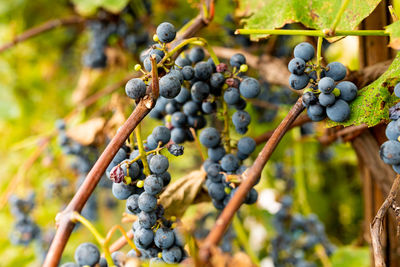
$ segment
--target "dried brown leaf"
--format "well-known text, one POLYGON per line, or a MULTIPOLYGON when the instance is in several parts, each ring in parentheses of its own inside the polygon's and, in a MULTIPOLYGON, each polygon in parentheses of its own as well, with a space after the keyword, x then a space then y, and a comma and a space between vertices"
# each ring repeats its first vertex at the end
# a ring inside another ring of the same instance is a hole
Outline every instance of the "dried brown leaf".
POLYGON ((99 118, 94 118, 81 124, 67 130, 67 135, 74 140, 81 144, 85 146, 92 144, 96 139, 96 138, 102 131, 106 122, 104 118, 98 117, 99 118))
POLYGON ((193 171, 184 177, 169 185, 166 189, 160 196, 159 203, 162 204, 165 210, 165 216, 172 216, 181 217, 189 206, 192 204, 202 189, 202 185, 206 178, 206 173, 201 170, 193 171))

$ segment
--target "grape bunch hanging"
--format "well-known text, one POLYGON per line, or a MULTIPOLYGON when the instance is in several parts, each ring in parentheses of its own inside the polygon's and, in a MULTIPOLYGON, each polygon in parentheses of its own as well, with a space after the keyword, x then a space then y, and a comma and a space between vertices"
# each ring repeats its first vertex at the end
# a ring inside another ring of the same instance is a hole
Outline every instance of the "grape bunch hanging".
POLYGON ((307 114, 312 121, 321 121, 327 117, 331 120, 337 122, 343 122, 349 119, 351 113, 349 103, 353 101, 357 96, 357 86, 353 83, 349 81, 340 81, 345 78, 347 70, 341 62, 331 62, 325 67, 318 66, 312 63, 315 53, 314 47, 306 41, 297 45, 294 49, 294 58, 288 63, 288 68, 291 73, 289 79, 289 83, 292 88, 296 90, 300 90, 306 88, 303 92, 303 104, 307 109, 307 114))

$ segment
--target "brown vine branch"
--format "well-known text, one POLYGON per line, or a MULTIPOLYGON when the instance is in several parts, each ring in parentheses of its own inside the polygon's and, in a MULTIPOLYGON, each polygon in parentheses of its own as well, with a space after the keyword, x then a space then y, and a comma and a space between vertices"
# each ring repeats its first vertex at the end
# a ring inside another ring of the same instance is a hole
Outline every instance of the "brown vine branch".
MULTIPOLYGON (((299 115, 297 119, 290 125, 288 130, 292 129, 292 128, 300 126, 308 122, 312 122, 311 121, 307 114, 301 114, 303 115, 299 115)), ((273 134, 275 130, 273 130, 264 133, 254 138, 254 141, 255 139, 257 145, 264 143, 270 139, 273 134)))
POLYGON ((384 258, 383 247, 380 239, 383 228, 383 222, 384 218, 390 207, 394 202, 400 189, 400 175, 397 175, 393 183, 388 196, 383 203, 376 215, 370 226, 371 235, 373 251, 374 258, 376 267, 385 267, 386 265, 384 258))
POLYGON ((141 100, 127 120, 122 126, 101 155, 91 170, 73 198, 64 211, 57 215, 56 220, 58 228, 45 259, 43 266, 48 267, 53 266, 57 266, 63 251, 75 224, 71 222, 66 214, 72 211, 80 212, 97 185, 107 167, 119 149, 135 128, 150 111, 153 105, 154 100, 146 96, 145 99, 141 100))
POLYGON ((322 144, 327 146, 328 145, 329 145, 338 139, 341 138, 346 142, 351 140, 355 138, 361 134, 366 130, 368 129, 368 126, 364 124, 361 125, 353 126, 346 127, 328 134, 318 137, 318 141, 322 144))
POLYGON ((61 26, 65 26, 70 25, 77 24, 81 23, 85 21, 82 17, 76 16, 72 16, 72 17, 57 19, 50 20, 38 26, 32 28, 13 38, 13 40, 0 46, 0 53, 14 46, 19 43, 31 38, 35 36, 61 26))
POLYGON ((205 240, 199 251, 202 261, 206 262, 210 255, 210 249, 217 245, 222 237, 233 217, 240 207, 248 193, 260 177, 263 169, 268 160, 282 138, 288 130, 290 126, 304 109, 301 96, 283 120, 276 129, 260 153, 251 167, 244 172, 243 177, 243 181, 238 188, 236 192, 231 199, 218 218, 214 226, 205 240))

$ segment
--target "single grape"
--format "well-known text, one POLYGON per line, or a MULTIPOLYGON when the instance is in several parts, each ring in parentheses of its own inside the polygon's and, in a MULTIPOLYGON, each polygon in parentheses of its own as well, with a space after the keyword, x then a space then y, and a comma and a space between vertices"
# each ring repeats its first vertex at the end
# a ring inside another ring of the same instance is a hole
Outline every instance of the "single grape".
POLYGON ((256 143, 254 139, 250 137, 243 137, 238 141, 237 145, 238 151, 246 155, 250 155, 255 149, 256 147, 256 143))
POLYGON ((219 161, 226 153, 226 152, 223 146, 219 146, 215 148, 209 148, 208 151, 208 156, 211 160, 215 161, 219 161))
POLYGON ((165 107, 165 112, 168 114, 172 114, 177 111, 180 110, 180 106, 173 98, 165 107))
POLYGON ((175 64, 180 67, 183 68, 186 66, 189 66, 193 63, 187 58, 185 58, 181 56, 179 57, 175 60, 175 64))
POLYGON ((233 106, 238 110, 244 110, 247 104, 247 102, 242 98, 238 99, 240 100, 233 106))
POLYGON ((152 230, 140 227, 134 232, 134 239, 135 245, 142 248, 146 248, 152 243, 154 238, 154 234, 152 230))
POLYGON ((391 140, 389 140, 382 144, 380 148, 380 156, 383 161, 387 164, 393 165, 397 165, 400 164, 400 142, 391 140))
POLYGON ((308 85, 309 80, 309 76, 306 74, 299 75, 293 74, 291 74, 289 78, 289 83, 292 88, 296 90, 300 90, 304 88, 308 85))
POLYGON ((169 184, 171 180, 171 176, 169 172, 167 172, 167 171, 163 173, 158 176, 162 178, 164 187, 168 185, 169 184))
POLYGON ((157 26, 156 33, 160 41, 164 43, 168 43, 174 40, 176 35, 176 30, 174 26, 170 23, 166 22, 164 22, 157 26))
POLYGON ((141 211, 138 216, 138 220, 140 227, 147 229, 151 229, 155 224, 157 220, 157 217, 155 212, 149 212, 141 211))
POLYGON ((330 93, 329 94, 321 93, 318 98, 319 100, 320 105, 325 106, 325 107, 333 105, 335 102, 336 98, 334 94, 330 93))
POLYGON ((221 168, 220 164, 216 163, 212 163, 212 165, 211 163, 207 170, 207 174, 210 176, 215 177, 219 176, 220 172, 221 172, 221 168))
POLYGON ((211 76, 212 72, 213 72, 212 67, 209 63, 205 62, 199 62, 194 66, 195 76, 198 79, 204 81, 208 80, 211 76))
POLYGON ((387 137, 389 140, 398 141, 398 139, 400 135, 400 121, 392 121, 387 125, 385 133, 387 137))
POLYGON ((309 106, 317 103, 318 101, 317 97, 315 96, 313 92, 309 91, 308 91, 303 94, 302 99, 303 104, 305 107, 309 107, 309 106))
POLYGON ((181 89, 179 93, 175 98, 175 101, 179 103, 179 104, 183 104, 190 100, 190 94, 189 89, 188 91, 185 87, 181 87, 181 89))
MULTIPOLYGON (((178 111, 178 112, 173 113, 171 117, 171 123, 173 127, 184 127, 186 125, 187 121, 187 116, 182 112, 178 111)), ((172 133, 171 131, 171 135, 172 137, 172 133)))
POLYGON ((146 84, 142 81, 144 80, 137 78, 135 78, 128 81, 125 87, 125 91, 128 96, 129 97, 133 99, 138 100, 146 95, 146 84))
POLYGON ((329 77, 325 77, 321 79, 318 84, 318 89, 323 93, 327 94, 331 93, 334 89, 335 88, 335 84, 333 79, 329 77))
POLYGON ((210 148, 216 147, 220 142, 220 135, 216 128, 209 127, 207 128, 205 128, 200 134, 199 139, 200 141, 205 147, 210 148))
POLYGON ((179 156, 183 155, 184 151, 184 147, 180 145, 176 144, 172 144, 168 146, 168 150, 171 154, 175 156, 179 156))
POLYGON ((230 65, 233 67, 240 68, 241 65, 246 64, 246 59, 244 55, 239 53, 235 54, 230 58, 230 65))
POLYGON ((310 44, 306 42, 303 42, 299 44, 294 48, 294 57, 303 59, 306 63, 307 62, 313 58, 315 53, 314 47, 310 44))
POLYGON ((169 165, 168 159, 164 156, 159 154, 152 157, 149 163, 150 170, 154 173, 156 174, 160 174, 164 172, 168 169, 169 165))
POLYGON ((154 241, 156 246, 161 249, 167 249, 171 247, 174 244, 175 240, 174 234, 173 231, 167 228, 159 228, 156 232, 154 237, 154 241))
POLYGON ((221 73, 213 73, 211 76, 210 80, 210 84, 212 88, 221 88, 225 82, 225 78, 223 74, 221 73))
POLYGON ((199 110, 200 110, 199 105, 199 104, 193 101, 187 101, 183 106, 183 113, 187 115, 187 116, 191 116, 196 115, 199 110))
POLYGON ((246 78, 240 83, 239 87, 240 93, 246 98, 254 98, 258 96, 260 92, 260 85, 258 81, 256 79, 252 78, 246 78))
POLYGON ((121 267, 125 266, 126 256, 123 252, 119 251, 114 251, 111 255, 113 262, 116 267, 121 267))
POLYGON ((161 191, 163 188, 163 182, 162 178, 157 176, 153 174, 153 175, 148 176, 145 180, 144 184, 144 188, 145 192, 152 195, 156 195, 161 192, 161 191))
POLYGON ((358 92, 357 86, 353 83, 348 81, 344 81, 339 83, 335 86, 340 90, 340 94, 339 98, 344 100, 348 102, 353 101, 357 96, 357 90, 358 92))
POLYGON ((133 194, 127 199, 126 204, 126 209, 129 213, 134 214, 138 214, 141 210, 139 209, 138 202, 139 195, 137 194, 133 194))
POLYGON ((184 80, 187 80, 188 81, 193 79, 195 74, 194 68, 191 66, 184 66, 182 69, 182 73, 184 80))
POLYGON ((188 116, 188 126, 195 129, 200 129, 204 127, 205 127, 207 121, 206 120, 204 117, 205 116, 198 115, 194 115, 192 116, 188 116))
POLYGON ((181 128, 173 128, 171 132, 171 139, 174 143, 179 144, 185 142, 186 138, 186 133, 185 129, 181 128))
POLYGON ((235 155, 231 154, 226 154, 221 160, 221 165, 222 169, 223 169, 228 172, 232 172, 236 171, 239 167, 239 161, 237 157, 235 155))
POLYGON ((182 253, 181 249, 177 246, 174 246, 168 249, 163 249, 162 252, 162 259, 167 263, 171 264, 180 262, 182 258, 182 253))
POLYGON ((234 105, 238 103, 240 99, 240 93, 238 89, 233 87, 230 87, 226 89, 224 93, 224 100, 226 103, 230 105, 234 105))
POLYGON ((198 81, 192 85, 191 90, 191 94, 193 101, 200 102, 201 102, 207 98, 210 92, 210 88, 209 88, 208 84, 202 81, 198 81))
POLYGON ((174 75, 164 75, 159 81, 159 89, 160 95, 168 99, 171 99, 175 97, 180 93, 181 85, 181 84, 178 78, 174 75))
POLYGON ((329 119, 336 122, 342 122, 347 120, 350 116, 350 108, 348 104, 348 103, 341 99, 338 99, 333 105, 326 108, 326 113, 329 119))
POLYGON ((152 134, 148 136, 147 139, 146 147, 151 150, 156 149, 158 145, 158 144, 154 138, 152 134))
POLYGON ((188 58, 189 58, 191 62, 196 63, 201 61, 205 58, 205 54, 203 49, 200 47, 194 47, 189 51, 188 58))
POLYGON ((258 193, 253 187, 247 195, 245 201, 245 203, 250 205, 255 203, 257 201, 258 197, 258 193))
POLYGON ((303 74, 305 69, 305 66, 306 64, 304 60, 300 58, 294 58, 289 62, 288 67, 289 71, 294 74, 299 75, 303 74))
POLYGON ((134 193, 134 187, 123 183, 113 183, 112 186, 112 192, 115 197, 120 200, 126 200, 131 195, 134 193))
POLYGON ((224 185, 221 183, 210 183, 208 187, 208 192, 212 199, 219 200, 223 200, 225 197, 225 193, 224 189, 225 189, 224 185))
POLYGON ((233 124, 238 128, 243 128, 247 127, 250 123, 251 122, 251 118, 249 114, 245 111, 239 110, 235 112, 232 117, 233 124))
POLYGON ((336 81, 339 81, 345 78, 346 74, 347 71, 345 66, 342 63, 338 62, 332 62, 327 65, 327 66, 326 76, 331 78, 336 81))
POLYGON ((100 258, 100 254, 99 250, 94 244, 90 243, 84 243, 79 245, 75 251, 74 258, 77 263, 81 266, 86 266, 84 265, 93 266, 99 262, 100 258))
POLYGON ((138 199, 138 205, 140 209, 141 210, 145 212, 150 212, 154 210, 156 208, 157 204, 157 198, 152 195, 145 192, 141 194, 138 199))
POLYGON ((171 133, 169 129, 167 127, 163 126, 157 126, 157 127, 153 129, 152 135, 154 139, 157 144, 160 142, 161 142, 163 146, 164 144, 168 143, 171 137, 171 133))
POLYGON ((216 102, 212 102, 206 101, 208 102, 203 102, 202 105, 202 111, 206 114, 210 114, 215 112, 217 108, 217 106, 216 102))

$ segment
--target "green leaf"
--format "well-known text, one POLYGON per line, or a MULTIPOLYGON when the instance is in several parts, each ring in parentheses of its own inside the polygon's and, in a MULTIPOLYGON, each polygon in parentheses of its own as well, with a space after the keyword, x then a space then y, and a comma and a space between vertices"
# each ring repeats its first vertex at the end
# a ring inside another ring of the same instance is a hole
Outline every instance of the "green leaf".
POLYGON ((362 248, 346 246, 346 247, 339 247, 331 257, 332 267, 366 267, 370 266, 370 261, 369 248, 367 247, 360 247, 362 248))
POLYGON ((394 49, 400 49, 400 21, 397 21, 387 26, 386 27, 386 32, 390 34, 390 41, 389 46, 393 48, 394 49))
POLYGON ((130 0, 72 0, 78 13, 83 16, 88 16, 92 15, 96 12, 98 8, 103 8, 108 11, 114 13, 118 13, 126 6, 129 1, 130 0))
MULTIPOLYGON (((285 24, 299 22, 308 28, 319 29, 327 29, 331 27, 339 11, 342 4, 342 0, 332 0, 328 1, 314 0, 288 0, 284 1, 268 0, 261 1, 257 0, 239 0, 239 15, 247 18, 242 20, 245 24, 245 29, 273 29, 283 27, 285 24)), ((352 30, 366 17, 374 10, 381 0, 350 0, 337 26, 336 30, 352 30)), ((265 34, 259 34, 257 35, 251 35, 252 40, 256 40, 269 36, 265 34)))
POLYGON ((398 100, 397 96, 391 94, 395 85, 400 81, 400 53, 398 53, 396 57, 386 72, 379 77, 379 78, 369 85, 359 90, 357 98, 350 104, 351 112, 350 119, 343 123, 337 123, 329 120, 327 123, 329 127, 339 125, 349 126, 354 125, 366 124, 371 127, 379 123, 383 120, 387 120, 389 117, 389 108, 393 106, 398 100))

